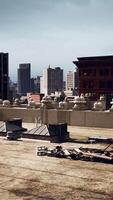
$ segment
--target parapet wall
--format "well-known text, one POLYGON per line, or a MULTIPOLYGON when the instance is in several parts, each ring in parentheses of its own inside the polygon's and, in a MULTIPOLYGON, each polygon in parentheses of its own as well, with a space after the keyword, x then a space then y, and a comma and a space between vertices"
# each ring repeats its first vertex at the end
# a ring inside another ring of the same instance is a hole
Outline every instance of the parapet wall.
POLYGON ((66 110, 68 111, 62 110, 48 110, 48 123, 59 123, 66 122, 69 124, 67 125, 76 126, 92 127, 109 128, 113 128, 113 112, 101 111, 78 111, 66 110))
POLYGON ((0 121, 4 121, 8 120, 12 118, 22 118, 23 122, 34 123, 36 120, 36 116, 38 119, 39 114, 40 114, 38 110, 37 109, 33 109, 19 108, 5 108, 1 107, 0 110, 0 121))
MULTIPOLYGON (((43 114, 43 122, 47 124, 62 123, 68 122, 68 125, 75 126, 97 127, 104 128, 113 128, 113 112, 103 111, 78 111, 66 110, 48 109, 49 110, 45 110, 43 114)), ((5 121, 9 119, 17 117, 22 118, 23 122, 34 123, 40 116, 40 109, 36 109, 18 108, 5 108, 1 107, 0 110, 0 121, 5 121)))

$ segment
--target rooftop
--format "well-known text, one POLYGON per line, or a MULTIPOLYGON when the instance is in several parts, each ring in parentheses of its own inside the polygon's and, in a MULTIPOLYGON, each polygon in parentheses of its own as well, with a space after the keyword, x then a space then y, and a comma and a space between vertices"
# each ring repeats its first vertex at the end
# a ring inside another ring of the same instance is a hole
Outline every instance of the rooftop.
POLYGON ((76 58, 80 61, 87 60, 91 61, 89 60, 106 60, 113 59, 113 55, 110 55, 106 56, 98 56, 84 57, 80 57, 76 58))
POLYGON ((82 64, 87 63, 93 63, 91 62, 96 63, 103 63, 103 62, 108 64, 108 62, 112 63, 111 62, 113 63, 113 55, 109 55, 107 56, 101 56, 87 57, 78 57, 76 61, 73 61, 74 64, 78 66, 80 65, 78 64, 81 64, 84 63, 82 64))
MULTIPOLYGON (((91 199, 112 199, 113 194, 112 190, 113 186, 113 166, 109 164, 96 163, 83 161, 75 161, 67 159, 62 159, 50 157, 40 157, 36 155, 36 147, 44 145, 48 147, 52 147, 58 145, 48 141, 44 141, 24 139, 17 141, 8 141, 2 137, 0 139, 0 199, 7 200, 57 200, 62 200, 91 199)), ((100 135, 112 136, 113 129, 105 129, 77 127, 68 127, 71 133, 72 137, 76 138, 81 137, 85 137, 89 135, 100 135)), ((66 143, 62 143, 63 147, 74 147, 87 146, 86 144, 66 143)), ((28 124, 26 123, 22 126, 30 128, 34 127, 34 124, 28 124)), ((91 147, 96 145, 97 148, 100 148, 99 144, 92 144, 88 145, 91 147)), ((105 145, 101 145, 101 148, 105 148, 105 145)))

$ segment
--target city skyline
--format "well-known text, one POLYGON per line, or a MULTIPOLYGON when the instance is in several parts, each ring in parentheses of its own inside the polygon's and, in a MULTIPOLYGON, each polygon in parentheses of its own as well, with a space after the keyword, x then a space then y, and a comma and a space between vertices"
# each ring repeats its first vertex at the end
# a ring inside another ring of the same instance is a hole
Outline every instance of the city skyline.
POLYGON ((112 55, 113 53, 113 41, 112 37, 113 33, 112 21, 113 15, 112 9, 113 5, 113 1, 111 0, 106 1, 104 0, 48 0, 19 0, 21 1, 13 0, 0 0, 0 21, 1 25, 0 40, 0 52, 9 52, 9 66, 10 74, 12 81, 17 80, 17 69, 20 63, 32 63, 32 76, 36 76, 38 74, 42 75, 42 70, 49 65, 53 67, 62 67, 65 71, 74 70, 75 67, 72 61, 81 56, 112 55))

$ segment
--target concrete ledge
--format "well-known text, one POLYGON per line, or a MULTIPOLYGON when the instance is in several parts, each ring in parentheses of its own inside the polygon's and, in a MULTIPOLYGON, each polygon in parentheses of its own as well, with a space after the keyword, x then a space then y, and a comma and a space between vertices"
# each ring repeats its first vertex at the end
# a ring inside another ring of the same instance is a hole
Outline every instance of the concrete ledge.
MULTIPOLYGON (((66 123, 71 126, 81 126, 88 127, 113 128, 113 112, 101 111, 81 111, 63 110, 49 109, 45 112, 43 113, 43 117, 44 123, 49 124, 62 123, 66 123)), ((22 118, 23 122, 33 123, 36 122, 36 117, 37 119, 40 115, 40 111, 39 109, 35 109, 17 108, 0 108, 0 121, 5 121, 9 119, 17 117, 22 118)))
POLYGON ((85 126, 92 127, 108 128, 113 128, 113 113, 111 112, 104 112, 100 111, 102 112, 94 111, 88 111, 90 112, 86 112, 85 126))
POLYGON ((73 126, 87 126, 85 124, 86 112, 82 111, 71 111, 70 116, 70 125, 73 126))
POLYGON ((36 109, 32 109, 20 108, 0 108, 0 121, 5 121, 9 119, 17 117, 18 118, 22 118, 23 122, 31 122, 31 123, 35 122, 36 117, 38 117, 39 113, 40 112, 36 109))

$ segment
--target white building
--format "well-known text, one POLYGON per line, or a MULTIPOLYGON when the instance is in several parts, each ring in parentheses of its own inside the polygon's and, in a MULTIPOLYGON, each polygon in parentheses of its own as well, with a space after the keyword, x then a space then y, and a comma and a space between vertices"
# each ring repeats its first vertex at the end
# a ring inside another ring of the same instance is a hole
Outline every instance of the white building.
POLYGON ((78 71, 76 70, 72 71, 70 71, 67 73, 66 82, 66 90, 69 91, 77 91, 78 87, 78 71))
POLYGON ((55 91, 59 91, 59 92, 63 90, 63 71, 60 67, 56 67, 55 69, 48 67, 48 68, 43 70, 43 77, 41 77, 41 93, 44 93, 46 95, 50 95, 51 93, 55 93, 55 91))

